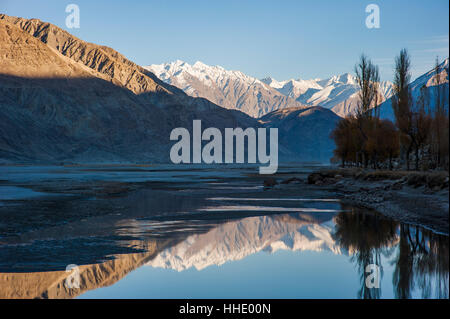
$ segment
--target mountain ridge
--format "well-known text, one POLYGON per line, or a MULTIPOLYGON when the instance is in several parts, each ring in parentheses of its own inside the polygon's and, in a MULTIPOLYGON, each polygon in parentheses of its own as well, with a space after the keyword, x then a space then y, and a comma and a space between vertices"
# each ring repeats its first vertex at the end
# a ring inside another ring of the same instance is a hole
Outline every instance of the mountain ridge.
MULTIPOLYGON (((437 88, 436 83, 436 76, 435 67, 417 78, 409 84, 411 92, 413 103, 417 103, 419 99, 421 92, 420 92, 422 87, 426 87, 426 93, 429 98, 429 108, 431 112, 434 109, 436 104, 436 98, 434 90, 437 88)), ((392 106, 392 97, 377 106, 381 118, 390 120, 394 122, 395 118, 394 112, 392 106)), ((438 65, 439 73, 440 74, 442 83, 441 84, 442 88, 448 92, 449 88, 449 58, 446 58, 438 65)), ((448 107, 449 102, 448 99, 442 102, 448 107)))
POLYGON ((180 60, 174 62, 156 65, 156 64, 143 67, 152 72, 163 81, 179 88, 189 95, 196 97, 203 97, 225 108, 239 110, 247 114, 252 117, 257 118, 263 115, 280 108, 289 107, 301 107, 302 104, 284 95, 257 79, 247 75, 240 71, 227 70, 220 66, 210 66, 198 61, 192 65, 180 60))
POLYGON ((3 119, 0 123, 0 158, 7 161, 41 161, 46 162, 63 161, 90 162, 105 161, 114 162, 157 161, 169 162, 169 132, 176 127, 191 127, 193 119, 202 119, 206 125, 222 129, 226 127, 254 127, 259 124, 243 113, 235 110, 226 110, 204 99, 190 97, 177 88, 161 82, 147 71, 128 60, 112 49, 105 49, 70 36, 64 31, 55 26, 36 19, 30 20, 0 15, 0 51, 2 55, 0 62, 0 115, 3 119))
MULTIPOLYGON (((30 20, 2 15, 0 19, 0 120, 0 163, 18 162, 61 163, 67 162, 84 163, 137 163, 160 162, 169 163, 171 129, 182 127, 192 131, 193 119, 202 120, 202 127, 215 127, 223 132, 226 127, 257 128, 266 125, 236 109, 227 109, 213 103, 205 98, 189 96, 176 87, 161 81, 152 73, 135 64, 113 49, 86 42, 51 24, 35 19, 30 20)), ((290 160, 316 159, 314 154, 291 152, 287 144, 280 152, 280 157, 296 156, 290 160)), ((265 87, 282 101, 289 99, 257 80, 257 84, 265 87)), ((314 148, 315 142, 308 138, 303 144, 308 151, 314 148)), ((294 132, 300 140, 304 134, 302 127, 294 132)), ((244 77, 242 73, 235 74, 244 77)), ((295 103, 298 108, 304 108, 295 103)))
MULTIPOLYGON (((143 67, 152 72, 164 82, 174 85, 189 95, 205 97, 217 104, 229 109, 238 109, 255 118, 261 117, 271 112, 282 108, 320 106, 331 110, 339 116, 344 117, 355 112, 357 105, 359 88, 355 77, 349 73, 332 76, 326 79, 316 79, 304 80, 299 78, 282 81, 278 81, 270 77, 259 79, 247 75, 240 71, 228 70, 220 66, 210 66, 198 61, 192 65, 180 60, 167 63, 150 65, 143 67)), ((381 102, 387 99, 392 95, 392 83, 384 80, 380 85, 381 102)))
MULTIPOLYGON (((314 79, 308 80, 294 79, 283 81, 277 81, 271 78, 264 79, 267 84, 271 85, 283 94, 290 96, 304 105, 311 106, 321 106, 331 110, 341 117, 354 114, 357 107, 359 88, 357 84, 356 77, 349 73, 345 73, 340 75, 334 75, 326 79, 314 79)), ((393 84, 387 80, 380 82, 381 100, 384 101, 392 95, 392 90, 393 84)))

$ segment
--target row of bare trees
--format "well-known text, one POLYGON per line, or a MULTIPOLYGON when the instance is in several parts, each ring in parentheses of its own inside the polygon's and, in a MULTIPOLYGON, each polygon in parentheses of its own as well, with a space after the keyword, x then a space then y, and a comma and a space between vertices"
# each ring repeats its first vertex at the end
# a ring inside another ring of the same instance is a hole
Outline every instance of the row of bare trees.
POLYGON ((379 74, 378 67, 371 62, 366 56, 362 55, 359 62, 355 67, 356 78, 359 88, 359 102, 355 113, 341 120, 331 134, 336 144, 335 158, 341 161, 342 166, 348 165, 378 168, 382 166, 392 169, 394 158, 397 163, 404 162, 407 169, 411 169, 411 159, 414 159, 415 169, 444 168, 448 170, 449 164, 449 128, 448 87, 444 84, 449 73, 447 68, 444 73, 440 67, 437 58, 431 85, 421 87, 419 97, 414 99, 411 92, 410 79, 411 63, 407 50, 403 49, 395 59, 394 82, 394 94, 392 98, 392 106, 395 117, 395 124, 389 120, 380 118, 378 103, 382 101, 379 91, 379 74), (430 102, 430 94, 434 94, 434 108, 430 102))

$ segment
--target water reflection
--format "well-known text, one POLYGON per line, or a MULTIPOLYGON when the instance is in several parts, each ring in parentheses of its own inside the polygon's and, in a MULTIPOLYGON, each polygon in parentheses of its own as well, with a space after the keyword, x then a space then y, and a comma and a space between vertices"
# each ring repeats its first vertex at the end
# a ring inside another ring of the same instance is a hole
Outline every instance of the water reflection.
POLYGON ((323 214, 319 216, 301 213, 299 214, 290 214, 250 217, 220 224, 204 233, 192 234, 177 244, 166 248, 153 259, 146 264, 149 266, 175 270, 179 272, 193 268, 201 270, 213 265, 219 266, 231 261, 237 261, 262 251, 270 253, 274 253, 280 250, 286 250, 295 252, 308 251, 322 252, 326 251, 341 255, 341 249, 332 238, 333 224, 327 223, 332 221, 332 214, 323 214))
POLYGON ((412 290, 417 286, 422 291, 422 298, 449 298, 449 244, 448 237, 439 236, 429 231, 406 225, 400 225, 399 240, 399 247, 397 255, 393 262, 395 263, 395 271, 393 277, 393 282, 395 289, 395 296, 398 298, 410 298, 412 290))
POLYGON ((371 299, 381 298, 381 288, 368 288, 366 284, 366 266, 373 264, 377 265, 380 270, 380 275, 383 279, 384 271, 381 262, 381 254, 388 256, 392 254, 392 246, 397 242, 397 234, 396 229, 398 225, 393 221, 383 218, 376 214, 368 213, 360 209, 354 208, 348 213, 338 214, 335 219, 336 227, 336 231, 334 235, 338 244, 348 250, 352 254, 351 261, 357 264, 361 287, 358 293, 358 298, 371 299))
MULTIPOLYGON (((350 294, 358 298, 384 298, 391 295, 396 298, 448 298, 449 263, 448 254, 448 237, 435 234, 422 228, 403 224, 385 218, 378 214, 351 207, 341 207, 341 213, 298 213, 255 216, 227 219, 198 214, 195 219, 163 220, 128 220, 117 224, 116 236, 129 236, 128 241, 121 237, 120 244, 144 252, 115 254, 115 259, 81 266, 81 289, 68 289, 63 283, 68 274, 62 268, 54 272, 52 267, 46 271, 20 272, 10 263, 9 268, 17 271, 0 273, 0 298, 73 298, 96 288, 100 293, 103 288, 127 280, 127 274, 138 268, 177 272, 182 276, 191 276, 194 269, 199 276, 216 265, 222 265, 215 278, 227 271, 226 266, 246 259, 253 255, 263 253, 265 260, 280 258, 276 252, 284 251, 294 255, 312 253, 319 257, 313 261, 321 263, 313 275, 317 285, 323 285, 321 271, 331 255, 346 261, 347 268, 353 267, 352 280, 360 284, 346 288, 350 294), (368 288, 365 284, 366 274, 365 269, 370 263, 380 266, 383 288, 368 288)), ((287 298, 309 293, 301 283, 296 286, 297 291, 279 288, 277 296, 287 298)), ((299 263, 297 269, 287 267, 278 271, 288 273, 291 281, 295 281, 304 270, 304 264, 299 263)), ((83 245, 83 251, 71 251, 77 255, 100 253, 99 249, 89 251, 89 245, 83 245)), ((236 281, 236 289, 242 289, 242 279, 237 272, 232 278, 236 281)), ((329 264, 325 269, 339 277, 340 270, 329 264)), ((28 257, 28 263, 38 262, 42 258, 36 250, 34 257, 28 257)), ((0 252, 4 270, 8 268, 6 259, 2 258, 3 247, 0 252)), ((341 296, 323 293, 322 298, 338 298, 341 296)), ((260 278, 263 283, 268 273, 260 278)), ((144 286, 145 278, 139 283, 144 286)))
POLYGON ((381 278, 384 274, 381 259, 381 255, 390 260, 391 264, 395 266, 393 274, 392 281, 395 297, 400 299, 411 298, 415 288, 421 291, 421 298, 449 298, 449 260, 448 256, 449 248, 449 242, 448 237, 439 235, 425 229, 415 226, 398 223, 377 214, 370 213, 354 207, 351 212, 338 214, 335 219, 336 229, 334 237, 340 246, 347 249, 352 255, 350 260, 357 265, 361 287, 358 293, 358 298, 371 299, 381 298, 381 288, 368 288, 366 284, 366 266, 373 264, 379 266, 381 278))

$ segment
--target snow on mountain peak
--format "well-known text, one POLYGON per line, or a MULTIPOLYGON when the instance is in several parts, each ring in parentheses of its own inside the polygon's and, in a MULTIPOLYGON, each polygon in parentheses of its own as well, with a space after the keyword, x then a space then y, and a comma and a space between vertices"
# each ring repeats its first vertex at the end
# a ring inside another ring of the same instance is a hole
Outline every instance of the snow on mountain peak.
POLYGON ((208 68, 208 66, 202 62, 200 61, 196 61, 193 65, 194 68, 204 69, 208 68))
MULTIPOLYGON (((215 103, 227 108, 238 109, 254 117, 258 117, 280 108, 296 106, 320 106, 330 109, 338 115, 343 116, 354 113, 357 107, 359 87, 355 76, 349 73, 335 75, 325 79, 316 79, 305 80, 300 78, 278 81, 271 77, 267 77, 260 80, 245 74, 240 71, 227 70, 220 66, 209 66, 198 60, 192 65, 180 60, 174 62, 158 65, 153 65, 146 67, 163 81, 181 88, 189 95, 205 97, 215 103)), ((434 68, 417 78, 411 85, 412 89, 423 86, 434 86, 436 79, 434 68)), ((393 83, 383 80, 380 84, 381 103, 393 95, 393 83)), ((447 57, 439 66, 439 72, 444 78, 448 78, 448 70, 449 60, 447 57)))
POLYGON ((253 117, 259 117, 272 111, 279 108, 290 107, 301 107, 301 104, 277 91, 277 90, 256 78, 247 75, 240 71, 234 70, 227 70, 220 66, 210 66, 198 61, 192 65, 191 64, 178 60, 174 62, 157 65, 151 65, 144 68, 154 73, 158 78, 183 90, 188 94, 195 97, 203 97, 223 107, 231 109, 237 109, 242 111, 253 117))
POLYGON ((287 81, 284 81, 280 82, 270 77, 267 77, 260 80, 260 81, 268 85, 273 88, 277 89, 283 87, 286 82, 287 81))
MULTIPOLYGON (((338 115, 343 116, 354 113, 357 106, 357 93, 359 89, 355 76, 349 73, 339 74, 326 79, 315 79, 305 80, 300 78, 281 81, 268 77, 260 80, 245 74, 240 71, 228 70, 220 66, 210 66, 200 61, 191 64, 178 60, 174 62, 158 65, 151 65, 146 68, 164 81, 180 88, 190 95, 204 97, 215 103, 227 108, 238 109, 253 117, 259 117, 270 112, 283 107, 320 106, 330 109, 338 115)), ((392 82, 380 82, 380 91, 383 101, 392 95, 392 82)))
POLYGON ((178 66, 182 66, 187 62, 185 62, 181 60, 177 59, 174 63, 173 61, 173 64, 178 66))
MULTIPOLYGON (((357 105, 357 93, 359 90, 355 76, 349 73, 345 73, 340 75, 335 75, 329 78, 323 80, 319 79, 304 80, 300 79, 296 80, 280 81, 268 81, 272 78, 267 78, 263 81, 283 94, 295 99, 304 105, 313 106, 321 106, 330 109, 340 116, 345 116, 354 112, 357 105)), ((383 101, 392 95, 392 82, 380 82, 380 91, 383 101)))
MULTIPOLYGON (((411 91, 412 101, 418 101, 422 92, 422 88, 425 88, 429 98, 428 103, 431 110, 435 108, 437 99, 436 94, 435 87, 437 84, 437 79, 435 67, 433 68, 413 81, 409 85, 411 91)), ((445 60, 438 65, 438 72, 440 76, 440 82, 444 89, 448 90, 449 84, 449 72, 448 68, 449 60, 447 57, 445 60)), ((393 121, 395 120, 394 112, 392 106, 392 99, 388 99, 382 103, 378 106, 381 118, 389 119, 393 121)), ((448 101, 444 102, 448 105, 448 101)), ((392 91, 392 85, 391 87, 391 93, 392 91)))
POLYGON ((263 250, 271 254, 279 250, 304 251, 329 251, 335 254, 347 254, 335 241, 332 235, 333 229, 329 225, 294 219, 287 221, 273 217, 262 216, 246 218, 242 220, 229 222, 218 226, 203 234, 191 235, 185 240, 172 247, 165 249, 145 265, 154 267, 170 269, 181 271, 192 268, 200 270, 212 265, 221 265, 229 261, 237 261, 263 250))

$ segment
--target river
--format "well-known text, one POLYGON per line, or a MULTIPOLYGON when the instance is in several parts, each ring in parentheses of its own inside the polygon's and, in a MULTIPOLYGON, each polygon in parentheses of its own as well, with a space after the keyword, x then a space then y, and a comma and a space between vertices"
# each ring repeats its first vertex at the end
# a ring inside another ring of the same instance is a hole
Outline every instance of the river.
MULTIPOLYGON (((257 175, 257 168, 243 166, 188 167, 156 165, 10 166, 0 166, 0 298, 449 298, 449 237, 415 226, 405 224, 383 217, 380 213, 345 205, 334 197, 296 182, 263 188, 264 176, 257 175)), ((304 179, 317 165, 288 165, 280 168, 278 177, 304 179)))

